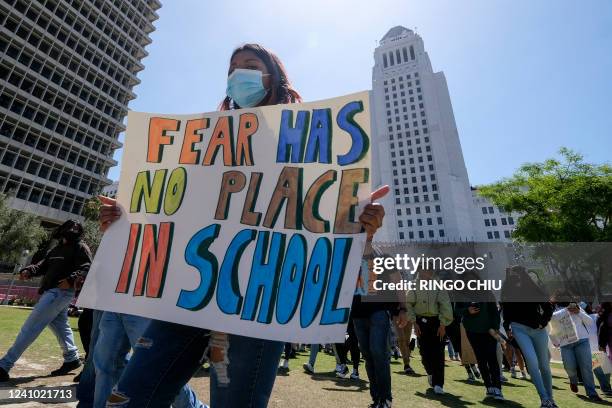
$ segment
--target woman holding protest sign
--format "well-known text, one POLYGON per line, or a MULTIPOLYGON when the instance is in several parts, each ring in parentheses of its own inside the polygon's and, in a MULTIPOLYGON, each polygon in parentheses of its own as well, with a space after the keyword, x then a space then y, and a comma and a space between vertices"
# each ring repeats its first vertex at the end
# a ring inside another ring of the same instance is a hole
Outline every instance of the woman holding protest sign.
POLYGON ((557 309, 553 314, 551 321, 551 327, 550 338, 554 346, 560 348, 563 365, 568 375, 570 382, 570 388, 574 393, 578 392, 578 378, 579 372, 588 398, 592 401, 602 401, 595 390, 594 374, 592 370, 592 356, 591 352, 589 327, 591 326, 592 320, 589 315, 574 302, 568 303, 559 301, 556 305, 557 309))
MULTIPOLYGON (((200 367, 205 358, 211 363, 211 406, 216 407, 266 407, 272 390, 283 347, 281 342, 215 332, 209 330, 172 323, 154 320, 142 336, 146 347, 135 347, 135 352, 108 401, 110 406, 127 407, 169 407, 179 390, 200 367)), ((292 88, 284 68, 278 57, 260 45, 247 44, 234 50, 231 57, 227 83, 227 96, 220 105, 220 110, 226 110, 301 102, 301 96, 292 88)), ((359 220, 370 238, 382 224, 384 209, 374 201, 386 194, 390 189, 386 186, 371 194, 373 203, 366 206, 359 220)), ((105 198, 100 213, 101 228, 104 230, 121 216, 121 211, 114 201, 105 198)))

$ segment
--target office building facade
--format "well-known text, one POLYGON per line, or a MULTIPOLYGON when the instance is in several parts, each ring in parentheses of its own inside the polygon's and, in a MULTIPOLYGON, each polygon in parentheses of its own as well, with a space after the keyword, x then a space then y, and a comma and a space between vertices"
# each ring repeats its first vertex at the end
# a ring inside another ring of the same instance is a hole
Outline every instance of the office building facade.
POLYGON ((118 163, 112 159, 114 150, 121 146, 117 138, 125 128, 123 122, 129 101, 134 98, 133 87, 139 83, 137 73, 144 68, 141 61, 147 54, 145 47, 151 42, 150 33, 155 30, 153 23, 158 17, 156 10, 162 7, 158 0, 0 0, 0 192, 12 194, 11 205, 15 208, 33 213, 50 223, 58 223, 70 218, 80 217, 85 201, 111 183, 107 176, 109 169, 118 163))

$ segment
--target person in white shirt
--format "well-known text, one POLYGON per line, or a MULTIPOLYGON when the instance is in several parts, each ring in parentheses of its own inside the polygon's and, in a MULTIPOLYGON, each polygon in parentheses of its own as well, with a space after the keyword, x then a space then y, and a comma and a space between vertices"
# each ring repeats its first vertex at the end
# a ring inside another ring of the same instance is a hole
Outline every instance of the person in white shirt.
POLYGON ((589 330, 592 320, 576 303, 569 303, 566 307, 562 307, 553 313, 552 322, 569 315, 575 327, 576 331, 575 336, 569 336, 559 337, 555 334, 551 333, 551 340, 556 347, 560 347, 563 364, 570 381, 570 387, 573 392, 578 392, 578 370, 580 370, 584 387, 588 397, 592 401, 602 401, 595 389, 594 378, 592 368, 592 356, 589 338, 589 330))

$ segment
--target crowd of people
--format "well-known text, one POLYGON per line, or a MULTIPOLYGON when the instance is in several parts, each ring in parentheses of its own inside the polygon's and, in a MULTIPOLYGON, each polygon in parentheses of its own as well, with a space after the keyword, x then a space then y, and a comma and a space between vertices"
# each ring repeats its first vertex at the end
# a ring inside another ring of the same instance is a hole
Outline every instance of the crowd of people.
MULTIPOLYGON (((392 354, 403 359, 404 373, 411 376, 415 372, 410 363, 413 351, 418 348, 430 388, 435 394, 444 395, 445 367, 445 347, 452 347, 454 359, 460 359, 470 382, 482 378, 486 398, 503 401, 504 364, 514 377, 527 378, 527 371, 544 407, 555 407, 551 376, 548 327, 550 320, 566 313, 578 329, 575 338, 551 338, 559 348, 572 390, 577 392, 581 380, 589 400, 600 401, 593 381, 596 376, 602 392, 611 396, 610 375, 601 367, 592 368, 592 352, 610 352, 612 345, 610 302, 591 309, 592 305, 575 303, 517 302, 497 301, 491 292, 475 302, 466 302, 443 290, 416 290, 398 295, 397 299, 379 298, 358 280, 345 342, 331 345, 337 359, 336 376, 358 380, 360 361, 364 360, 373 408, 390 408, 393 400, 390 361, 392 354)), ((278 370, 287 369, 294 345, 224 333, 126 314, 87 309, 81 314, 79 327, 86 353, 85 364, 77 380, 78 407, 205 407, 187 383, 206 361, 210 364, 210 404, 214 407, 267 407, 278 370)), ((24 324, 13 345, 0 360, 0 381, 9 381, 9 371, 47 325, 54 332, 63 351, 64 364, 51 375, 66 375, 81 365, 66 313, 91 264, 91 254, 83 238, 83 228, 78 222, 70 221, 58 228, 55 236, 57 244, 41 258, 20 272, 24 280, 41 274, 40 300, 24 324)), ((227 97, 219 104, 221 110, 301 102, 300 94, 293 89, 278 57, 260 45, 248 43, 232 52, 228 74, 227 97)), ((385 254, 371 242, 384 217, 384 208, 375 202, 389 191, 387 186, 372 193, 372 203, 365 207, 359 218, 367 237, 360 278, 371 274, 373 259, 385 254)), ((504 288, 540 290, 523 267, 517 266, 508 269, 504 288)), ((102 231, 122 215, 120 207, 111 199, 101 198, 100 222, 102 231)), ((304 371, 315 374, 316 361, 321 345, 313 344, 304 371)), ((436 280, 436 271, 424 269, 419 271, 417 279, 436 280)))

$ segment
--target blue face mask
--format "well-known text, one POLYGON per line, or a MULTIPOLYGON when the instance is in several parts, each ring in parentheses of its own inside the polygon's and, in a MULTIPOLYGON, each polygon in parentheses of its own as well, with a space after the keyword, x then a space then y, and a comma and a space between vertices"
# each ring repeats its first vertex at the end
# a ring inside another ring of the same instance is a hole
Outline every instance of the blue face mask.
POLYGON ((263 100, 268 91, 264 88, 262 80, 263 75, 261 71, 249 69, 235 69, 228 77, 226 94, 242 108, 248 108, 256 106, 263 100))

